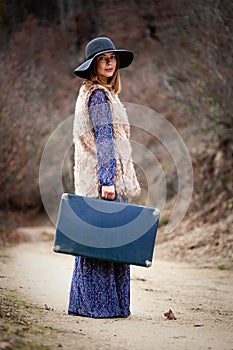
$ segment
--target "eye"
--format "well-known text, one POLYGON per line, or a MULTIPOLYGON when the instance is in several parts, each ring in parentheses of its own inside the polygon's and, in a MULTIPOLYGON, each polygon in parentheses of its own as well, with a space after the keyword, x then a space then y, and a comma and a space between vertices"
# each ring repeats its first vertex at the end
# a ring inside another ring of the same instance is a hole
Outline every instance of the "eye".
POLYGON ((110 57, 110 59, 114 60, 115 58, 116 60, 116 55, 114 54, 113 53, 110 57))

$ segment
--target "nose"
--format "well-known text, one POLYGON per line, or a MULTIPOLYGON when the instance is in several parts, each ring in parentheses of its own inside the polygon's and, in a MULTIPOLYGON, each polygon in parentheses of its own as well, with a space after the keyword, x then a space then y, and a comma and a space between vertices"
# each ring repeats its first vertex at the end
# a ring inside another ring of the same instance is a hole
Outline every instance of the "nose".
POLYGON ((112 59, 111 61, 111 58, 108 58, 107 56, 106 61, 107 66, 110 62, 111 64, 112 59))

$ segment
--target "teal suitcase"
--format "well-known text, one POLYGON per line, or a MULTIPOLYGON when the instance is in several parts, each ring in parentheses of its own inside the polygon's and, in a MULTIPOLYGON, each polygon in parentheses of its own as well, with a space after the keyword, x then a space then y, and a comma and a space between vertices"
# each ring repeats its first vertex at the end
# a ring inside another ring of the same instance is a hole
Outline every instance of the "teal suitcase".
POLYGON ((61 199, 53 247, 54 252, 74 255, 75 256, 84 256, 92 258, 149 267, 152 263, 154 247, 159 219, 159 210, 156 208, 152 208, 125 203, 84 197, 72 194, 63 194, 61 199))

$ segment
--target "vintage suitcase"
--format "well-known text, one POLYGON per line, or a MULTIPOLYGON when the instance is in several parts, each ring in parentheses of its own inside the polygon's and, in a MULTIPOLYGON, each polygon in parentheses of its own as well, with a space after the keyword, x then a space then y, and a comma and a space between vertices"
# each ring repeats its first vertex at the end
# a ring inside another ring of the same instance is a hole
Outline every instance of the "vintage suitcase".
POLYGON ((159 219, 159 209, 118 202, 84 197, 71 194, 63 194, 61 199, 54 241, 54 252, 67 254, 84 256, 98 259, 124 263, 148 267, 152 264, 153 253, 159 219))

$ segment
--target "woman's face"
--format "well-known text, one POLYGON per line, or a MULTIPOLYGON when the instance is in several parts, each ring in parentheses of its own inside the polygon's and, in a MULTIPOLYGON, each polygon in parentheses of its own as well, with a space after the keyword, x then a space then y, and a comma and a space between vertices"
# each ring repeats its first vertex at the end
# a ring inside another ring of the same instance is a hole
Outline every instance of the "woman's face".
POLYGON ((108 78, 112 77, 116 69, 117 63, 116 54, 113 52, 107 52, 109 53, 105 53, 97 57, 97 73, 103 81, 107 81, 108 78))

